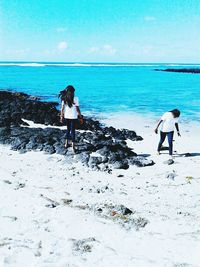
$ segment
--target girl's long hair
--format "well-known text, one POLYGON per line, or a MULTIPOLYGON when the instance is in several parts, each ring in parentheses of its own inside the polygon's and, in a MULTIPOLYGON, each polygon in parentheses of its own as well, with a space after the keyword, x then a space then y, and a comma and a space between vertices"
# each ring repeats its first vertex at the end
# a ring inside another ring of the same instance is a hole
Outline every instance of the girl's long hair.
POLYGON ((60 91, 59 96, 62 99, 60 100, 65 102, 64 103, 68 105, 71 108, 73 106, 74 102, 74 95, 75 89, 72 85, 68 85, 63 91, 60 91))

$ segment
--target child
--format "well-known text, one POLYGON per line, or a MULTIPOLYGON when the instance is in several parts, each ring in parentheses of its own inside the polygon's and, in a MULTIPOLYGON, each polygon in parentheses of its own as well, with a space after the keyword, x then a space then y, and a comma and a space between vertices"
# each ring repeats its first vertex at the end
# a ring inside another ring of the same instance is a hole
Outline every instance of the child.
POLYGON ((155 130, 156 135, 158 133, 158 129, 161 123, 160 139, 157 150, 158 154, 159 155, 163 143, 167 135, 169 146, 169 154, 172 158, 173 152, 173 143, 174 127, 176 127, 177 132, 179 137, 180 135, 178 123, 178 119, 180 116, 180 111, 177 109, 175 109, 168 112, 164 113, 159 122, 155 130))
POLYGON ((72 147, 75 153, 76 148, 75 147, 75 132, 76 124, 78 117, 82 120, 82 117, 79 106, 79 102, 78 97, 75 97, 74 92, 75 92, 75 88, 73 86, 69 85, 70 86, 67 86, 65 90, 61 91, 59 96, 60 96, 62 102, 61 115, 60 120, 65 122, 67 126, 67 139, 65 145, 66 149, 69 145, 70 135, 71 137, 72 143, 72 147))

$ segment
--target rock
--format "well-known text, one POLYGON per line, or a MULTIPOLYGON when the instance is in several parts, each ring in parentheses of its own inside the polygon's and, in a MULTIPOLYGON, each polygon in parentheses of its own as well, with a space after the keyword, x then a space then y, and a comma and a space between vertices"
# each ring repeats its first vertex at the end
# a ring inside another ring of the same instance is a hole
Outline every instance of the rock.
POLYGON ((27 152, 27 150, 25 149, 20 149, 19 152, 21 154, 23 154, 27 152))
POLYGON ((186 153, 181 156, 185 157, 190 157, 194 156, 190 153, 186 153))
POLYGON ((174 160, 172 159, 168 159, 170 160, 164 161, 164 164, 172 165, 174 162, 174 160))
POLYGON ((92 186, 94 187, 88 189, 88 192, 91 193, 98 193, 98 194, 102 193, 111 192, 109 193, 113 192, 113 188, 111 188, 107 185, 105 186, 104 186, 96 188, 96 186, 92 186))
POLYGON ((125 169, 125 170, 129 168, 128 160, 123 160, 121 161, 115 161, 113 164, 113 168, 116 169, 125 169))
POLYGON ((48 204, 46 204, 45 207, 52 208, 54 208, 60 205, 59 203, 47 197, 42 194, 39 196, 41 197, 50 203, 48 204))
POLYGON ((63 144, 63 146, 59 145, 57 146, 53 146, 55 147, 55 151, 56 153, 61 155, 65 155, 67 152, 66 148, 65 148, 63 144))
POLYGON ((12 184, 12 182, 8 180, 3 180, 4 183, 8 184, 12 184))
POLYGON ((168 68, 166 69, 155 69, 155 71, 159 71, 174 72, 186 73, 199 74, 200 72, 200 68, 168 68))
POLYGON ((116 139, 123 140, 129 139, 133 141, 140 141, 144 139, 140 136, 137 136, 135 132, 133 131, 132 131, 125 129, 121 129, 123 130, 116 129, 113 127, 105 127, 104 131, 106 135, 107 134, 111 135, 114 138, 116 139))
POLYGON ((92 168, 93 168, 98 165, 102 163, 102 157, 98 157, 90 156, 88 163, 88 166, 92 168))
POLYGON ((100 165, 100 167, 101 171, 102 171, 106 172, 111 173, 111 169, 109 168, 108 164, 104 164, 104 163, 100 165))
MULTIPOLYGON (((86 209, 88 209, 98 216, 103 218, 106 219, 111 220, 119 224, 126 229, 129 230, 134 227, 137 231, 141 228, 145 227, 148 222, 148 220, 144 218, 136 216, 135 212, 123 205, 104 204, 98 205, 100 204, 95 204, 90 206, 88 205, 87 204, 86 209)), ((76 207, 79 208, 79 206, 76 207)))
POLYGON ((69 239, 73 242, 72 249, 73 254, 77 255, 78 254, 84 254, 92 251, 93 246, 93 242, 96 242, 96 239, 92 237, 88 238, 78 240, 74 239, 69 239))
POLYGON ((174 171, 170 173, 168 173, 166 174, 166 178, 169 179, 174 180, 174 179, 177 175, 175 171, 174 171))
POLYGON ((48 203, 50 204, 46 204, 45 207, 50 208, 54 208, 58 206, 53 203, 48 203))
POLYGON ((48 152, 46 153, 51 154, 55 153, 55 148, 51 145, 47 145, 49 144, 45 145, 43 148, 43 151, 48 152))
POLYGON ((24 188, 25 187, 25 183, 18 183, 15 188, 15 190, 17 190, 21 188, 24 188))
POLYGON ((138 157, 133 157, 129 159, 129 163, 130 163, 139 167, 142 167, 151 166, 155 164, 153 161, 141 156, 136 156, 138 157))
POLYGON ((88 152, 82 152, 81 154, 77 154, 76 157, 76 159, 85 165, 88 165, 88 163, 90 156, 88 152))
POLYGON ((73 200, 71 199, 62 199, 64 205, 68 205, 72 203, 73 200))
POLYGON ((5 143, 9 142, 11 130, 10 131, 10 127, 0 127, 0 143, 6 144, 5 143))
POLYGON ((102 148, 97 150, 96 152, 101 155, 107 157, 108 157, 108 156, 110 153, 110 151, 108 147, 106 146, 102 147, 102 148))
POLYGON ((148 224, 148 220, 145 219, 145 218, 140 217, 135 220, 135 224, 136 230, 140 230, 138 229, 143 228, 148 224))
POLYGON ((123 205, 121 205, 119 209, 123 215, 126 215, 134 213, 128 208, 123 205))
POLYGON ((95 148, 92 144, 86 143, 82 144, 81 145, 79 144, 76 149, 76 154, 77 154, 88 151, 91 152, 95 151, 95 148))
POLYGON ((36 140, 30 140, 28 144, 26 146, 26 150, 30 150, 37 149, 38 144, 34 141, 36 140))
POLYGON ((129 165, 146 166, 150 166, 154 164, 152 161, 149 161, 143 157, 137 157, 137 154, 130 149, 126 143, 126 139, 137 141, 138 140, 142 140, 142 137, 138 136, 135 132, 125 129, 116 129, 113 127, 106 127, 98 121, 86 116, 84 124, 78 125, 78 129, 87 130, 84 132, 76 132, 77 145, 75 157, 70 150, 65 148, 64 146, 66 135, 66 131, 60 129, 49 127, 43 129, 41 128, 37 128, 23 127, 29 125, 22 119, 26 119, 40 124, 61 126, 59 119, 59 112, 57 108, 58 103, 52 102, 43 102, 35 96, 33 97, 26 94, 4 91, 0 91, 0 143, 5 144, 10 144, 12 150, 17 150, 21 153, 26 153, 27 151, 34 150, 44 151, 46 153, 51 154, 55 153, 63 155, 70 161, 74 159, 91 168, 97 170, 101 170, 111 172, 112 168, 121 169, 128 169, 129 165), (101 156, 93 156, 93 152, 97 153, 101 156))
POLYGON ((28 139, 27 139, 22 136, 20 137, 16 137, 16 138, 12 140, 11 145, 11 149, 14 150, 20 150, 25 149, 26 146, 28 142, 28 139))

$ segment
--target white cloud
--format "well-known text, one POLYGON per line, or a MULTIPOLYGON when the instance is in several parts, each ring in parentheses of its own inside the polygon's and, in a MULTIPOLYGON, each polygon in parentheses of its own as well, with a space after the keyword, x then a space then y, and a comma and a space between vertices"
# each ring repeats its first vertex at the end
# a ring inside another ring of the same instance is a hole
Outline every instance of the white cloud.
POLYGON ((105 44, 105 45, 98 47, 96 46, 90 47, 88 52, 91 53, 105 55, 112 55, 116 54, 117 50, 114 48, 109 44, 105 44))
POLYGON ((24 48, 20 49, 13 49, 15 50, 9 49, 4 52, 9 55, 20 56, 24 56, 28 54, 30 50, 29 48, 24 48))
POLYGON ((99 47, 93 46, 94 47, 90 47, 88 52, 91 53, 95 53, 99 51, 99 47))
POLYGON ((58 43, 57 48, 59 51, 60 52, 64 52, 68 47, 68 45, 66 41, 60 41, 62 42, 58 43))
POLYGON ((103 46, 103 51, 108 54, 112 55, 116 54, 117 50, 110 45, 108 44, 107 44, 103 46))
POLYGON ((145 16, 144 19, 146 21, 155 21, 157 19, 153 16, 145 16))
POLYGON ((60 27, 55 30, 60 33, 62 32, 66 32, 67 30, 67 28, 65 27, 60 27))

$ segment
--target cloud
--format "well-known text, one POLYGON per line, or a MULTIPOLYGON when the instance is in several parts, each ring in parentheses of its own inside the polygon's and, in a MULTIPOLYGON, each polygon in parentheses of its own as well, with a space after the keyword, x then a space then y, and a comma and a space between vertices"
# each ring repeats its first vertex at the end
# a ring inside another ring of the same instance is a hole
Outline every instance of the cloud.
POLYGON ((30 50, 29 48, 24 48, 20 49, 13 49, 15 50, 9 49, 4 52, 9 55, 16 56, 24 56, 28 54, 30 50))
POLYGON ((112 55, 116 54, 117 50, 110 45, 108 44, 107 44, 103 46, 103 51, 108 54, 112 55))
POLYGON ((93 46, 94 47, 90 47, 88 52, 91 53, 95 53, 99 51, 99 47, 93 46))
POLYGON ((105 45, 98 47, 96 46, 90 47, 88 52, 92 54, 92 53, 95 54, 108 55, 112 55, 116 54, 117 50, 114 48, 109 44, 105 44, 105 45))
POLYGON ((67 30, 67 28, 65 27, 60 27, 55 30, 59 33, 68 31, 67 30))
POLYGON ((144 19, 146 21, 155 21, 157 19, 153 16, 145 16, 144 19))
POLYGON ((62 42, 58 43, 57 48, 59 52, 64 52, 68 47, 68 43, 65 41, 60 41, 62 42))
POLYGON ((62 41, 58 43, 54 48, 50 48, 50 49, 48 48, 44 50, 43 49, 43 54, 47 56, 50 56, 57 55, 65 51, 68 47, 68 43, 66 41, 62 41))

